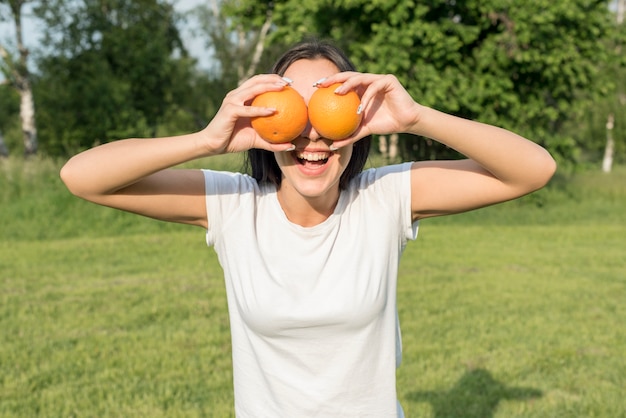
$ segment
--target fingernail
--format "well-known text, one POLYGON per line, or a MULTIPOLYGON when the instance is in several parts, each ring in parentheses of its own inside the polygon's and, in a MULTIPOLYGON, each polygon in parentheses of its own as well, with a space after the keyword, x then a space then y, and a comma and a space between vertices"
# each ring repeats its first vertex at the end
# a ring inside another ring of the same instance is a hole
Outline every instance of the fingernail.
POLYGON ((327 77, 324 77, 320 79, 313 84, 313 87, 317 87, 319 85, 327 79, 327 77))
POLYGON ((357 109, 357 115, 360 115, 363 109, 363 105, 361 104, 360 104, 357 109))
POLYGON ((339 93, 343 92, 343 88, 344 88, 343 84, 341 85, 334 90, 334 93, 339 93))
POLYGON ((286 152, 290 152, 294 150, 295 150, 296 146, 292 144, 291 147, 288 148, 284 151, 286 152))
POLYGON ((287 82, 288 85, 291 85, 293 82, 294 81, 287 77, 282 77, 282 79, 286 82, 287 82))
POLYGON ((330 145, 329 149, 332 151, 337 151, 339 148, 333 144, 331 145, 330 145))

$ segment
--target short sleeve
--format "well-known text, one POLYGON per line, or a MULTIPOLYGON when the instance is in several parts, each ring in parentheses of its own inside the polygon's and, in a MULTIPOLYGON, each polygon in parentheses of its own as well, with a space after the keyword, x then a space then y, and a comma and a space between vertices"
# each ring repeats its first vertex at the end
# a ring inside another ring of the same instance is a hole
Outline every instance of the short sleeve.
POLYGON ((407 162, 400 164, 392 165, 366 170, 360 177, 360 183, 356 188, 367 188, 379 198, 384 201, 382 205, 387 208, 395 219, 399 227, 402 234, 403 245, 410 240, 415 240, 418 233, 418 221, 413 222, 412 218, 411 201, 411 172, 412 162, 407 162))
POLYGON ((242 207, 248 205, 253 205, 258 188, 256 181, 248 175, 237 173, 208 170, 203 170, 205 185, 205 194, 208 226, 206 236, 207 245, 211 246, 214 245, 225 225, 233 219, 242 207))
POLYGON ((412 205, 411 172, 412 162, 402 163, 403 170, 402 173, 401 189, 402 203, 402 218, 406 233, 405 237, 407 241, 410 240, 415 240, 417 237, 419 226, 419 221, 413 221, 412 205))

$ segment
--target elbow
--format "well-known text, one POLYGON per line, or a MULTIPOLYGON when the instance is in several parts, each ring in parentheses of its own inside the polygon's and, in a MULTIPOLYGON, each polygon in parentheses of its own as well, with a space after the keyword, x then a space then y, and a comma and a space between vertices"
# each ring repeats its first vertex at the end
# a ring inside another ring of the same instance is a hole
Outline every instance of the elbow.
POLYGON ((533 179, 531 186, 531 192, 542 188, 546 186, 552 178, 556 172, 557 168, 557 164, 555 160, 548 151, 544 150, 543 155, 538 156, 533 169, 534 174, 533 179))
POLYGON ((66 163, 61 169, 59 173, 60 178, 66 187, 72 194, 76 194, 74 191, 74 177, 71 168, 69 167, 69 163, 66 163))
POLYGON ((81 192, 80 182, 81 174, 74 167, 71 160, 62 167, 59 173, 61 180, 69 191, 74 195, 78 197, 84 197, 84 193, 81 192))

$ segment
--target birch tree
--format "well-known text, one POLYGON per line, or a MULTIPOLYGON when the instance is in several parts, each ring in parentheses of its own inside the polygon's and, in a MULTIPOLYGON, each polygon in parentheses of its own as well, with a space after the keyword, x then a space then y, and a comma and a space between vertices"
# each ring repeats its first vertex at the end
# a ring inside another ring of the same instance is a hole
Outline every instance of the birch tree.
MULTIPOLYGON (((614 113, 610 112, 607 117, 606 128, 606 141, 602 163, 602 171, 606 173, 611 172, 614 158, 615 142, 613 134, 615 119, 614 113)), ((619 27, 623 24, 624 16, 626 9, 626 0, 616 0, 616 22, 619 27)), ((617 106, 623 107, 624 103, 623 93, 618 92, 618 99, 617 106)), ((622 51, 618 44, 616 53, 619 55, 622 51)))
POLYGON ((4 141, 4 137, 2 131, 0 131, 0 157, 5 158, 9 156, 9 152, 7 147, 4 141))
POLYGON ((265 50, 266 39, 272 27, 274 8, 274 2, 240 2, 213 0, 207 5, 199 6, 196 10, 202 31, 208 38, 208 47, 212 49, 216 60, 215 72, 226 84, 239 85, 258 72, 265 50), (255 9, 245 12, 246 7, 255 9), (243 7, 245 13, 240 13, 243 7), (248 20, 248 16, 253 18, 248 20))
POLYGON ((12 54, 4 44, 0 43, 0 57, 2 60, 1 69, 9 84, 19 92, 20 100, 20 115, 24 149, 24 154, 28 156, 36 154, 38 147, 37 131, 35 113, 35 107, 30 72, 28 66, 28 61, 29 51, 25 46, 23 37, 22 14, 23 6, 29 1, 25 0, 0 0, 0 6, 8 6, 14 26, 14 37, 16 53, 12 54))

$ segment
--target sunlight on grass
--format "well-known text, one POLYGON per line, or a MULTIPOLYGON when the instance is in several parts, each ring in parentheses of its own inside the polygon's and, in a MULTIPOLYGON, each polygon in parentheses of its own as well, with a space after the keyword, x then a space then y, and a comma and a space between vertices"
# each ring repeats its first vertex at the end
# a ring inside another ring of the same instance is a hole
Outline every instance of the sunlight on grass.
POLYGON ((2 244, 0 251, 11 258, 28 256, 33 263, 3 265, 0 323, 3 334, 0 356, 2 360, 0 416, 136 416, 144 411, 149 416, 193 416, 222 410, 227 417, 232 407, 229 334, 222 278, 212 251, 204 246, 202 230, 194 234, 174 234, 90 240, 80 239, 50 243, 2 244))
MULTIPOLYGON (((424 221, 422 236, 405 254, 399 287, 399 303, 404 343, 404 364, 399 372, 399 390, 407 400, 406 407, 409 416, 427 416, 439 396, 445 396, 449 404, 465 404, 452 391, 460 382, 466 385, 477 370, 495 381, 485 387, 479 382, 465 390, 504 390, 502 386, 524 388, 534 396, 516 401, 504 395, 493 405, 493 416, 621 416, 626 409, 619 401, 626 383, 626 336, 619 332, 626 317, 623 296, 626 292, 626 278, 618 273, 626 262, 623 247, 626 225, 617 226, 598 235, 595 227, 567 229, 557 226, 500 227, 496 228, 440 226, 429 228, 424 221), (437 394, 430 396, 416 395, 415 388, 437 394)), ((483 417, 483 413, 472 414, 467 410, 451 417, 483 417)))
MULTIPOLYGON (((409 244, 400 267, 398 302, 404 345, 404 361, 398 373, 398 394, 408 416, 474 418, 509 417, 625 417, 626 409, 623 399, 626 382, 626 303, 626 251, 626 170, 619 168, 610 177, 597 172, 570 178, 537 196, 455 217, 423 220, 417 241, 409 244)), ((202 229, 164 224, 88 204, 68 195, 57 178, 59 164, 46 159, 37 162, 1 161, 0 200, 0 417, 233 417, 233 401, 229 327, 222 273, 213 250, 205 245, 202 229)), ((238 159, 215 162, 215 169, 230 169, 242 161, 238 159)))

